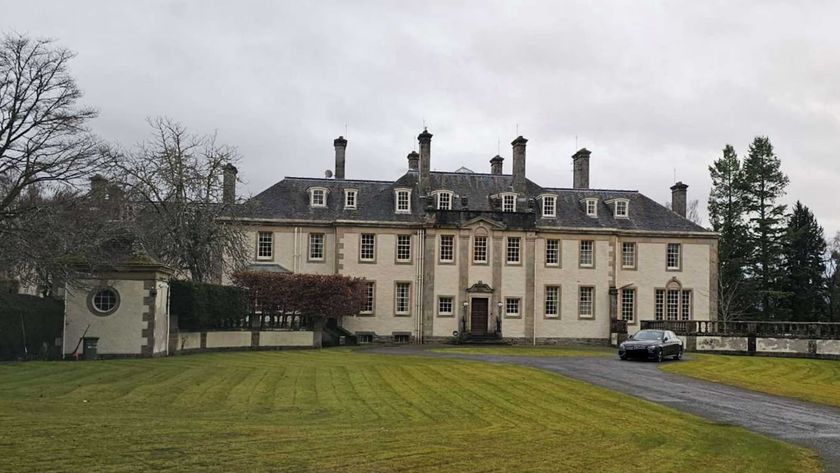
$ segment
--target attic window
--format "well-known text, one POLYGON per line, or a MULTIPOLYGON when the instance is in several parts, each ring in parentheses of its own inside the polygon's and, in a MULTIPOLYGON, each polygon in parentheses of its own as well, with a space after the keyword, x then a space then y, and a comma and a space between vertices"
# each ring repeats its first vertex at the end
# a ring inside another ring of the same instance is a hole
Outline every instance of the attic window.
POLYGON ((502 212, 516 212, 516 194, 502 194, 502 212))
POLYGON ((395 213, 411 213, 411 203, 410 196, 411 192, 410 189, 395 189, 395 213))
POLYGON ((310 207, 326 207, 326 197, 328 190, 324 188, 310 188, 310 207))
POLYGON ((542 197, 542 215, 545 219, 545 217, 556 217, 556 196, 551 195, 547 195, 542 197))
POLYGON ((628 208, 629 210, 629 204, 627 200, 621 199, 623 200, 615 200, 615 209, 614 213, 615 217, 620 218, 627 218, 629 215, 628 208))
POLYGON ((452 205, 453 193, 446 191, 437 193, 437 209, 442 210, 452 210, 452 205))
POLYGON ((344 207, 346 209, 357 209, 357 199, 358 191, 354 189, 344 189, 345 200, 344 207))
POLYGON ((585 198, 585 204, 586 214, 591 217, 597 217, 597 210, 598 198, 585 198))

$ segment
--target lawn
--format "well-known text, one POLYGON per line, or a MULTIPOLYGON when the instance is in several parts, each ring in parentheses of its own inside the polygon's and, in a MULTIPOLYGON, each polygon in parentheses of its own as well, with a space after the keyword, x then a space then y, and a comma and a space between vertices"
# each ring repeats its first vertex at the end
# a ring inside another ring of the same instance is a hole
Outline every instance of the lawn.
POLYGON ((712 423, 634 398, 530 368, 458 360, 382 355, 339 349, 317 351, 222 353, 165 358, 87 362, 36 362, 0 365, 0 469, 10 471, 128 471, 147 470, 341 472, 444 471, 547 471, 649 472, 694 471, 812 472, 820 469, 815 453, 734 427, 712 423))
POLYGON ((671 372, 711 381, 737 386, 757 391, 840 407, 840 361, 791 358, 782 358, 691 354, 691 360, 681 363, 664 365, 662 369, 671 372))
POLYGON ((617 356, 615 349, 607 347, 565 346, 523 346, 514 345, 510 346, 486 346, 448 347, 429 350, 438 353, 454 354, 477 355, 529 356, 547 357, 570 356, 617 356))

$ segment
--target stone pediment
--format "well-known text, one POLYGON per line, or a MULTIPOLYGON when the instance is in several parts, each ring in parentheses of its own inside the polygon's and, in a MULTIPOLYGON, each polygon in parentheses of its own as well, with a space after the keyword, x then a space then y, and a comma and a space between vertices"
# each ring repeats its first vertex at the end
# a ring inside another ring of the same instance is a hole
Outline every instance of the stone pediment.
POLYGON ((468 293, 492 293, 495 291, 489 285, 480 280, 465 290, 468 293))
POLYGON ((462 227, 472 227, 477 226, 483 223, 491 227, 498 229, 505 229, 506 225, 501 222, 485 216, 478 216, 463 223, 462 227))

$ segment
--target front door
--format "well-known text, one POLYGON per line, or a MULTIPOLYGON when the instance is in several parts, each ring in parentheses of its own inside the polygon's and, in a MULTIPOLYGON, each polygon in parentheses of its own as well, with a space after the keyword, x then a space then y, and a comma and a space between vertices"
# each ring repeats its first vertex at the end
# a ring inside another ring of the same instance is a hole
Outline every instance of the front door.
POLYGON ((489 298, 473 298, 471 302, 470 333, 473 335, 485 335, 488 331, 488 318, 489 298))

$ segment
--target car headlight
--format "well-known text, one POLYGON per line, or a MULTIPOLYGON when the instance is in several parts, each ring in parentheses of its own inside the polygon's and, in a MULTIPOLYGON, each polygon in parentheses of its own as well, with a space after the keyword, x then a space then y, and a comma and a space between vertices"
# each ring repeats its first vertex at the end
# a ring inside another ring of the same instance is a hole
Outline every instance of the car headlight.
POLYGON ((656 351, 658 347, 652 345, 652 346, 647 347, 648 351, 652 352, 656 351))

